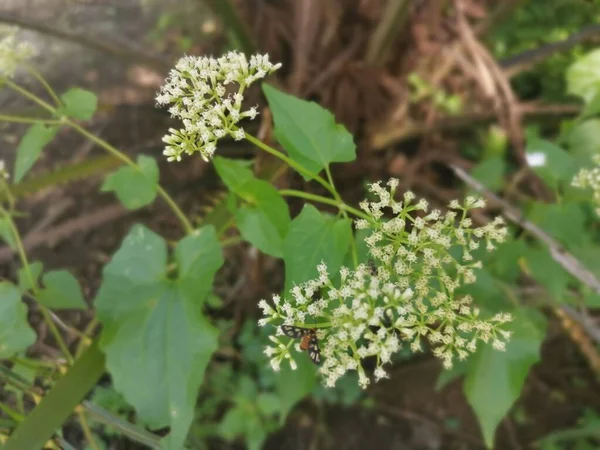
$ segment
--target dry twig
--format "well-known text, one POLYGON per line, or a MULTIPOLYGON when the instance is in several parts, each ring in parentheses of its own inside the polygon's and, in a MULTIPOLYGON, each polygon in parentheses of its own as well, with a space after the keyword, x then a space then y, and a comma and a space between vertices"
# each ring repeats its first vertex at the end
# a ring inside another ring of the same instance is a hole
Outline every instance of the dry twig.
MULTIPOLYGON (((600 294, 600 280, 548 234, 538 226, 524 218, 520 211, 490 191, 461 168, 451 163, 450 167, 461 180, 481 194, 491 203, 501 208, 503 215, 509 220, 523 229, 546 245, 553 259, 566 271, 582 283, 592 289, 595 293, 600 294)), ((596 342, 600 344, 600 330, 588 316, 579 313, 567 306, 559 307, 572 319, 579 323, 596 342)))

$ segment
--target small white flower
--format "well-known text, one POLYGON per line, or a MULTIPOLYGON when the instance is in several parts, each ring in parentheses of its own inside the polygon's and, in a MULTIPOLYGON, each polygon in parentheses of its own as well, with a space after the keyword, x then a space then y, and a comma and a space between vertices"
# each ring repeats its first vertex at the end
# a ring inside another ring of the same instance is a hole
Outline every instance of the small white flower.
POLYGON ((29 59, 35 55, 35 50, 30 44, 23 42, 17 42, 16 39, 17 28, 13 27, 4 32, 5 36, 0 41, 0 77, 13 78, 18 67, 21 63, 29 59))
POLYGON ((546 165, 546 154, 541 152, 533 152, 531 153, 526 153, 525 157, 528 164, 532 167, 542 167, 546 165))
POLYGON ((184 128, 178 131, 168 130, 174 137, 168 136, 162 139, 167 145, 168 154, 166 154, 168 161, 181 161, 181 154, 192 154, 198 151, 205 160, 210 160, 216 150, 217 141, 228 135, 237 141, 245 138, 244 130, 236 125, 242 118, 254 119, 259 113, 254 106, 244 112, 241 111, 244 90, 251 84, 278 69, 282 65, 269 63, 268 55, 253 55, 249 63, 244 53, 230 52, 217 59, 206 57, 185 56, 179 60, 156 97, 157 105, 171 105, 168 110, 172 116, 182 120, 184 128), (233 83, 238 84, 238 91, 228 95, 228 86, 233 83))

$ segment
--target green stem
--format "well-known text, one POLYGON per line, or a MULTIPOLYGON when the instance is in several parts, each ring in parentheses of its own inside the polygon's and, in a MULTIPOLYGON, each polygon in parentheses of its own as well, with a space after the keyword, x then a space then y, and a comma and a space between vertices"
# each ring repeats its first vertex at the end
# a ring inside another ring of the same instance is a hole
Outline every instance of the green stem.
POLYGON ((56 113, 56 109, 51 105, 42 100, 35 95, 10 80, 6 78, 3 78, 3 81, 11 88, 16 91, 20 94, 37 104, 51 113, 54 114, 56 113))
MULTIPOLYGON (((105 141, 84 129, 76 123, 63 116, 61 122, 71 127, 85 137, 98 145, 124 162, 139 171, 137 164, 126 155, 105 141)), ((157 189, 158 195, 164 200, 181 222, 187 234, 189 234, 193 231, 193 227, 185 215, 164 189, 158 184, 157 189)), ((4 79, 7 85, 25 97, 31 100, 50 112, 54 115, 57 111, 56 109, 33 94, 8 79, 4 79)))
POLYGON ((90 446, 94 450, 101 450, 95 441, 95 440, 84 413, 79 407, 77 413, 79 421, 81 425, 84 436, 90 446))
POLYGON ((54 120, 40 119, 28 117, 24 117, 7 115, 0 115, 0 121, 18 123, 25 123, 34 124, 39 123, 51 125, 60 125, 62 122, 59 120, 54 120))
MULTIPOLYGON (((139 171, 138 165, 126 155, 110 144, 93 134, 89 132, 84 128, 80 126, 76 123, 66 118, 65 123, 70 126, 85 137, 98 145, 128 165, 139 171)), ((194 229, 191 223, 172 198, 160 185, 157 185, 157 193, 170 208, 180 221, 187 234, 192 233, 194 229)))
POLYGON ((341 210, 346 211, 356 216, 366 220, 370 221, 370 217, 366 214, 361 211, 350 206, 342 202, 338 202, 337 200, 318 195, 296 190, 284 189, 286 190, 279 190, 279 193, 283 196, 290 196, 294 197, 303 198, 309 200, 320 203, 327 204, 337 207, 341 210))
POLYGON ((57 107, 62 107, 62 103, 57 94, 47 82, 40 72, 38 71, 32 66, 28 64, 24 64, 24 66, 43 86, 55 102, 57 107))
POLYGON ((334 196, 337 194, 332 186, 325 180, 317 174, 313 173, 282 153, 245 132, 246 139, 261 149, 283 161, 299 173, 316 181, 324 187, 329 192, 334 196))
MULTIPOLYGON (((329 165, 326 165, 325 168, 326 173, 329 183, 332 187, 334 196, 338 204, 344 204, 335 186, 334 182, 329 165)), ((352 256, 353 262, 355 267, 358 266, 358 257, 355 240, 351 238, 351 246, 352 256)), ((348 215, 346 210, 340 208, 344 218, 348 219, 348 215)))
MULTIPOLYGON (((6 217, 14 239, 21 262, 25 270, 25 272, 34 295, 37 299, 38 290, 36 281, 33 276, 30 267, 19 232, 11 217, 7 213, 6 217)), ((72 356, 58 329, 53 321, 49 311, 45 306, 38 302, 41 313, 64 356, 69 364, 72 365, 74 361, 72 356)))

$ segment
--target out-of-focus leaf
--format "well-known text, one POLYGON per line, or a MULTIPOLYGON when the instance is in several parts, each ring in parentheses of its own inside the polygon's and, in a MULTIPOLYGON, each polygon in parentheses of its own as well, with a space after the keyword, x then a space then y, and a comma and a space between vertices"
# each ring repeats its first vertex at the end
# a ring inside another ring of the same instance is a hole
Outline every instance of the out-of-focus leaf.
POLYGON ((115 172, 107 176, 101 190, 103 192, 114 192, 122 204, 128 209, 132 210, 140 208, 149 204, 154 200, 157 194, 159 175, 159 171, 158 166, 154 158, 143 155, 139 155, 137 161, 138 168, 127 166, 122 166, 115 172))
POLYGON ((25 305, 21 300, 21 293, 17 287, 8 282, 2 281, 0 284, 0 359, 10 358, 15 354, 25 350, 36 341, 36 335, 27 322, 27 309, 25 305))
POLYGON ((21 181, 24 176, 32 167, 39 157, 43 149, 54 137, 60 127, 54 126, 47 126, 40 123, 36 123, 29 128, 21 140, 19 146, 17 147, 14 174, 14 181, 17 183, 21 181))
POLYGON ((540 347, 545 335, 545 319, 540 313, 534 310, 519 309, 515 313, 515 321, 508 327, 513 333, 505 351, 497 351, 490 345, 479 343, 480 347, 470 363, 464 386, 465 393, 478 418, 483 434, 486 445, 492 447, 497 426, 519 396, 529 370, 540 358, 540 347))
POLYGON ((506 164, 503 158, 499 156, 496 156, 485 160, 475 166, 471 172, 471 175, 489 189, 493 191, 496 191, 502 188, 504 183, 504 176, 506 169, 506 164))
POLYGON ((60 112, 72 118, 82 120, 88 120, 92 118, 97 108, 97 98, 94 93, 80 88, 71 88, 60 97, 65 107, 60 112))
POLYGON ((590 103, 597 94, 600 88, 600 49, 596 49, 588 53, 570 66, 566 72, 567 92, 583 99, 585 103, 590 103))
POLYGON ((49 271, 42 276, 44 287, 37 295, 37 300, 42 304, 52 309, 86 309, 87 306, 83 297, 81 289, 77 280, 72 274, 64 270, 49 271))

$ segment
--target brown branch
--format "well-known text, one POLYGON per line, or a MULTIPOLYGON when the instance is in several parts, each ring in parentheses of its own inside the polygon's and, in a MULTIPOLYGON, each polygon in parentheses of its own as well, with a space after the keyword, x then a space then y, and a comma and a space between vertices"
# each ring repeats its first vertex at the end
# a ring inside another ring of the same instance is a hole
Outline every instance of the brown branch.
MULTIPOLYGON (((600 280, 590 271, 585 267, 571 254, 542 229, 533 223, 524 218, 520 211, 498 196, 489 190, 460 167, 451 164, 449 166, 459 178, 469 186, 484 196, 490 202, 501 208, 503 215, 509 220, 522 228, 530 234, 546 245, 553 259, 567 272, 598 294, 600 294, 600 280)), ((567 315, 578 322, 590 335, 595 340, 600 344, 600 330, 590 319, 583 316, 572 309, 567 307, 560 307, 567 315)))
POLYGON ((86 47, 112 56, 121 59, 130 63, 135 62, 146 65, 162 72, 169 70, 172 65, 168 59, 139 50, 128 47, 121 44, 113 44, 94 39, 82 34, 75 33, 61 29, 54 28, 42 23, 28 19, 18 17, 4 13, 0 13, 0 23, 15 25, 21 28, 31 30, 86 47))
MULTIPOLYGON (((89 214, 69 220, 46 231, 33 233, 29 234, 22 242, 27 252, 45 243, 52 242, 58 242, 69 238, 75 233, 84 230, 88 230, 118 219, 129 212, 119 204, 115 204, 101 208, 89 214)), ((6 263, 11 259, 14 252, 10 247, 0 248, 0 263, 6 263)))
POLYGON ((543 45, 535 49, 529 50, 502 60, 499 63, 508 77, 512 77, 549 58, 556 53, 569 50, 576 45, 588 41, 600 38, 600 24, 595 24, 586 27, 564 40, 543 45))
MULTIPOLYGON (((388 124, 387 129, 378 131, 371 134, 370 145, 373 150, 382 150, 392 145, 396 145, 405 141, 429 134, 441 132, 465 130, 476 126, 491 123, 496 119, 496 114, 492 111, 473 113, 455 117, 449 117, 443 118, 431 124, 422 123, 414 124, 410 124, 402 127, 397 124, 388 124)), ((535 119, 568 116, 575 116, 581 112, 581 106, 573 104, 571 105, 559 105, 551 104, 547 105, 527 104, 517 104, 523 119, 535 119)))
POLYGON ((383 64, 390 48, 392 47, 394 40, 398 35, 404 29, 410 14, 410 10, 412 2, 408 0, 388 0, 378 24, 370 38, 365 58, 367 63, 374 66, 383 64))

